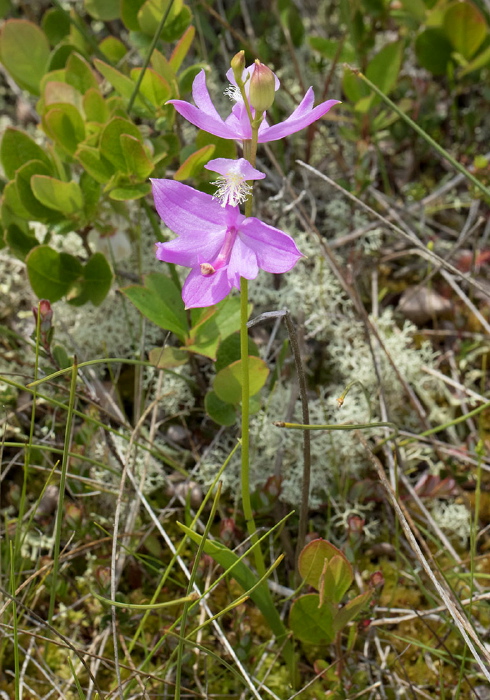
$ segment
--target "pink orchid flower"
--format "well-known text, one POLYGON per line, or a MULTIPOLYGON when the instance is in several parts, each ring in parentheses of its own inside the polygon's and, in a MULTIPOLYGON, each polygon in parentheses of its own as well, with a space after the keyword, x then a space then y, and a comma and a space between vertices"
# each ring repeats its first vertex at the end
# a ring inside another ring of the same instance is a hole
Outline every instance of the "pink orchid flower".
MULTIPOLYGON (((176 110, 185 118, 200 129, 222 138, 242 141, 251 139, 252 135, 250 123, 243 100, 235 83, 231 68, 227 73, 227 77, 233 87, 226 92, 236 101, 229 116, 224 121, 217 111, 210 97, 206 84, 205 71, 203 70, 196 76, 193 82, 192 93, 195 106, 183 100, 169 100, 167 104, 173 104, 176 110)), ((274 125, 269 125, 265 118, 261 123, 258 134, 258 142, 263 143, 278 140, 294 133, 308 126, 328 112, 339 100, 328 100, 314 107, 314 93, 311 86, 300 104, 286 120, 274 125)), ((250 78, 247 82, 245 88, 247 93, 253 71, 258 68, 255 63, 244 70, 244 80, 248 74, 250 78)), ((276 90, 279 86, 279 80, 275 76, 276 90)))
POLYGON ((163 222, 179 236, 170 242, 156 244, 156 256, 159 260, 192 268, 181 291, 186 308, 206 307, 216 304, 228 295, 232 288, 240 289, 240 276, 249 280, 257 278, 259 268, 272 273, 282 273, 290 270, 302 256, 292 238, 282 231, 269 225, 254 217, 246 217, 240 213, 239 207, 227 202, 240 201, 239 191, 248 181, 265 177, 244 159, 232 160, 219 158, 209 162, 206 167, 219 173, 229 184, 221 194, 223 201, 174 180, 162 179, 152 179, 153 194, 156 208, 163 222))

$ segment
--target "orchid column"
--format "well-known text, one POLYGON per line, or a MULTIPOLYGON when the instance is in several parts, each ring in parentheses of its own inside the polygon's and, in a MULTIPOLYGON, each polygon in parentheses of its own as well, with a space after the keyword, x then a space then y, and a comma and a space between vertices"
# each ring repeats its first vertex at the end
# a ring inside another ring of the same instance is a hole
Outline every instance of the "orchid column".
MULTIPOLYGON (((184 284, 182 294, 186 308, 210 306, 220 301, 234 288, 241 290, 242 416, 242 505, 252 544, 258 541, 250 500, 249 455, 249 383, 248 360, 248 281, 256 278, 259 268, 272 273, 288 272, 302 256, 290 236, 252 216, 252 182, 266 176, 254 167, 258 144, 280 139, 309 125, 321 117, 338 101, 329 100, 313 108, 314 94, 310 87, 300 104, 287 120, 275 125, 268 125, 265 112, 272 105, 279 81, 272 71, 258 61, 245 69, 243 50, 234 57, 227 77, 232 86, 225 92, 236 102, 225 121, 220 117, 209 95, 203 70, 195 77, 193 85, 194 105, 181 100, 170 100, 179 113, 196 126, 219 137, 242 141, 244 157, 237 160, 214 159, 204 167, 219 173, 215 198, 173 180, 152 179, 156 209, 166 225, 179 236, 169 243, 158 243, 156 253, 160 260, 190 267, 191 271, 184 284), (239 212, 244 202, 244 215, 239 212)), ((258 574, 264 574, 265 568, 260 547, 254 549, 258 574)))

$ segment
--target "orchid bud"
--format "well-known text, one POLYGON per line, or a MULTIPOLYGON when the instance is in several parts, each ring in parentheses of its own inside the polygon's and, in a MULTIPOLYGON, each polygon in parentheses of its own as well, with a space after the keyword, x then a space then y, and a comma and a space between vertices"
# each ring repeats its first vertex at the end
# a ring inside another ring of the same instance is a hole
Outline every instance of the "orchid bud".
POLYGON ((271 107, 274 101, 275 95, 275 77, 273 72, 266 66, 256 59, 252 76, 250 81, 249 98, 251 106, 260 114, 271 107))
POLYGON ((243 50, 241 50, 233 57, 230 63, 232 69, 236 84, 239 86, 244 83, 242 77, 245 66, 245 55, 243 50))

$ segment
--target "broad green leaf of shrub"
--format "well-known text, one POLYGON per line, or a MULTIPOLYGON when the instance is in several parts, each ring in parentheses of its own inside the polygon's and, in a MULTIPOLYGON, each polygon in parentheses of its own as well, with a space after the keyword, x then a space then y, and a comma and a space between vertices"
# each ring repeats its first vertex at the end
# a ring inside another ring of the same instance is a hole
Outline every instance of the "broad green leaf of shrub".
POLYGON ((320 599, 323 601, 330 601, 337 605, 340 602, 351 585, 353 580, 353 576, 352 567, 344 555, 340 553, 333 556, 329 561, 325 560, 323 570, 320 579, 320 599))
POLYGON ((100 305, 107 295, 110 289, 113 279, 113 273, 107 260, 103 254, 99 252, 91 256, 83 268, 83 279, 79 281, 80 285, 80 290, 77 295, 69 300, 72 305, 80 306, 90 301, 95 306, 100 305))
POLYGON ((66 64, 66 81, 83 95, 89 90, 92 89, 99 90, 98 83, 94 73, 85 59, 79 53, 72 53, 69 58, 66 64))
POLYGON ((102 155, 114 165, 117 171, 128 174, 130 173, 120 138, 122 134, 126 134, 142 142, 141 133, 133 123, 120 117, 115 117, 107 123, 102 132, 100 142, 100 151, 102 155))
MULTIPOLYGON (((234 362, 240 359, 241 353, 240 338, 240 334, 236 332, 230 335, 220 343, 217 353, 215 365, 215 371, 217 372, 234 362)), ((250 336, 248 339, 248 352, 249 356, 259 357, 259 351, 257 346, 250 336)))
POLYGON ((48 64, 50 51, 48 41, 43 31, 36 25, 26 20, 11 19, 4 24, 0 32, 0 59, 7 70, 20 87, 36 95, 40 95, 40 82, 48 64))
POLYGON ((441 29, 433 27, 429 27, 420 33, 417 37, 415 43, 415 53, 420 66, 431 72, 435 76, 445 75, 450 61, 453 49, 451 43, 441 29))
POLYGON ((156 73, 166 80, 167 83, 172 86, 172 90, 173 96, 177 94, 176 89, 177 91, 176 75, 174 70, 164 55, 156 49, 153 52, 151 59, 151 64, 156 73))
POLYGON ((182 181, 194 177, 199 174, 203 167, 210 159, 213 155, 215 150, 215 145, 207 145, 191 154, 182 164, 174 174, 174 180, 182 181))
POLYGON ((120 139, 121 146, 126 163, 126 171, 130 174, 132 179, 141 180, 146 180, 154 169, 154 165, 148 156, 140 139, 127 134, 121 134, 120 139))
POLYGON ((181 10, 176 17, 170 19, 166 22, 161 35, 163 41, 168 42, 173 42, 178 40, 182 36, 189 26, 192 20, 192 13, 190 9, 187 5, 183 5, 181 10))
POLYGON ((140 26, 138 20, 138 12, 146 0, 120 0, 121 14, 121 19, 128 30, 136 32, 140 31, 140 26))
POLYGON ((2 193, 1 206, 1 219, 4 226, 8 226, 10 222, 15 222, 16 219, 30 220, 32 216, 27 208, 22 204, 15 179, 7 183, 2 193))
POLYGON ((58 105, 71 104, 80 112, 81 112, 83 104, 82 94, 74 87, 65 82, 52 80, 47 82, 43 91, 43 104, 45 110, 48 106, 58 105))
POLYGON ((189 26, 180 38, 169 59, 169 63, 174 73, 177 73, 181 66, 191 46, 195 36, 195 27, 189 26))
POLYGON ((350 68, 346 67, 344 70, 342 81, 342 89, 348 100, 354 104, 363 98, 368 97, 372 94, 368 87, 363 82, 350 68))
MULTIPOLYGON (((135 87, 135 83, 130 78, 106 63, 98 59, 94 59, 94 64, 99 72, 105 77, 114 88, 125 100, 129 101, 133 93, 135 87)), ((146 116, 153 117, 153 110, 143 102, 140 96, 137 96, 134 102, 134 107, 146 116)))
POLYGON ((122 41, 113 36, 109 36, 100 41, 99 48, 103 55, 113 64, 117 64, 127 55, 127 48, 122 41))
POLYGON ((80 177, 79 184, 82 192, 84 203, 84 212, 85 218, 89 223, 93 222, 97 215, 101 196, 101 185, 87 172, 83 172, 80 177))
MULTIPOLYGON (((138 24, 141 31, 149 36, 153 37, 157 30, 161 20, 171 4, 171 0, 146 0, 137 13, 138 24)), ((183 0, 174 0, 169 13, 165 24, 170 24, 180 12, 183 6, 183 0)))
POLYGON ((110 114, 107 104, 98 89, 88 89, 83 97, 82 105, 87 121, 92 122, 96 122, 101 124, 105 124, 109 120, 110 114))
POLYGON ((355 63, 357 59, 356 53, 353 47, 347 42, 344 43, 340 49, 340 54, 339 51, 339 41, 335 39, 329 39, 318 36, 313 36, 308 38, 308 42, 313 49, 317 51, 323 56, 332 61, 336 57, 339 62, 355 63))
MULTIPOLYGON (((189 351, 201 354, 214 360, 216 359, 219 343, 240 328, 240 297, 228 297, 213 307, 191 310, 192 326, 187 347, 189 351)), ((249 309, 249 314, 252 308, 250 304, 249 309)))
POLYGON ((26 208, 33 219, 41 221, 49 221, 53 222, 60 219, 60 215, 52 209, 45 206, 35 197, 31 184, 31 178, 35 175, 51 176, 51 168, 48 168, 43 162, 36 160, 32 160, 16 170, 15 181, 21 204, 26 208))
POLYGON ((484 17, 474 4, 470 2, 457 2, 448 6, 444 14, 443 24, 443 28, 446 35, 451 42, 454 50, 461 54, 466 60, 471 59, 482 43, 488 33, 488 28, 484 17))
POLYGON ((58 8, 51 8, 46 11, 42 17, 41 26, 44 32, 52 46, 56 46, 68 35, 70 28, 70 22, 67 13, 58 8))
POLYGON ((322 539, 316 539, 307 544, 303 549, 298 560, 298 566, 299 572, 305 583, 312 586, 318 590, 320 590, 325 561, 329 562, 335 556, 341 557, 347 565, 350 572, 351 582, 353 579, 352 568, 345 556, 339 549, 326 540, 322 539))
POLYGON ((8 178, 13 178, 17 169, 30 160, 35 160, 43 162, 50 170, 52 167, 50 159, 44 149, 39 146, 32 138, 25 133, 15 128, 8 127, 5 131, 2 140, 0 150, 0 156, 3 168, 8 178))
POLYGON ((220 399, 214 391, 209 391, 205 397, 205 408, 206 412, 213 421, 222 426, 231 426, 235 424, 237 419, 237 415, 234 406, 220 399))
POLYGON ((26 263, 29 280, 34 293, 40 298, 48 299, 51 303, 57 301, 67 294, 82 273, 82 265, 75 257, 65 253, 59 253, 46 245, 41 245, 31 250, 26 258, 26 263))
POLYGON ((46 206, 67 215, 73 214, 82 210, 84 205, 83 195, 80 186, 75 181, 65 182, 46 175, 34 175, 31 179, 31 186, 34 194, 39 201, 46 206))
POLYGON ((85 127, 84 122, 79 112, 76 107, 70 104, 60 104, 49 109, 43 117, 42 121, 44 130, 52 140, 70 155, 73 155, 77 149, 79 144, 85 139, 85 127))
POLYGON ((396 84, 400 69, 403 56, 404 41, 400 40, 386 45, 379 51, 369 63, 366 70, 366 77, 370 80, 385 94, 389 94, 396 84))
POLYGON ((123 201, 142 198, 151 193, 151 183, 143 183, 141 184, 127 185, 121 187, 117 187, 111 190, 109 194, 110 198, 116 201, 123 201))
POLYGON ((301 596, 292 605, 289 617, 289 625, 295 637, 301 641, 306 643, 318 645, 324 645, 332 643, 335 637, 335 632, 333 624, 334 614, 332 607, 329 605, 320 605, 318 594, 313 593, 301 596))
POLYGON ((478 70, 490 63, 490 45, 483 50, 471 61, 461 70, 457 74, 462 77, 476 70, 478 70))
POLYGON ((119 18, 120 14, 120 0, 85 0, 84 4, 87 11, 93 18, 104 21, 111 21, 119 18))
POLYGON ((336 634, 346 627, 346 625, 354 619, 360 612, 366 608, 373 595, 373 591, 366 591, 348 602, 335 615, 333 621, 333 629, 336 634))
POLYGON ((188 333, 187 318, 180 291, 171 279, 161 273, 151 273, 144 278, 145 286, 133 285, 120 289, 143 315, 158 326, 174 333, 184 343, 188 333))
POLYGON ((93 148, 88 146, 82 145, 77 150, 74 155, 75 158, 96 181, 102 184, 106 184, 115 173, 115 169, 111 162, 104 157, 97 148, 93 148))
POLYGON ((24 260, 30 251, 35 247, 39 245, 39 243, 35 236, 25 231, 15 223, 9 225, 6 231, 4 241, 14 255, 21 260, 24 260))
MULTIPOLYGON (((169 83, 153 69, 147 68, 144 73, 142 81, 139 90, 142 95, 155 107, 162 107, 171 96, 171 89, 169 83)), ((131 78, 136 82, 143 69, 141 68, 134 68, 131 72, 131 78)))
POLYGON ((184 350, 169 346, 162 347, 164 348, 158 347, 152 348, 149 353, 149 362, 159 369, 172 369, 186 364, 189 360, 189 354, 184 350))
MULTIPOLYGON (((242 361, 240 360, 229 365, 216 374, 213 387, 216 393, 221 400, 232 404, 238 404, 241 400, 243 377, 242 361)), ((258 357, 250 356, 248 361, 249 365, 249 374, 250 396, 257 394, 264 385, 269 374, 269 370, 265 362, 258 357)))

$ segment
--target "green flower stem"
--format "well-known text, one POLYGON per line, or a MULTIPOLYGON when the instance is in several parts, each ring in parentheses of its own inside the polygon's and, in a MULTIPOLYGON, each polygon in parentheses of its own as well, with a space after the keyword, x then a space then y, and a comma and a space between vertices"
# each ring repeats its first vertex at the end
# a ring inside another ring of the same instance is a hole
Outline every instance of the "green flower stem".
POLYGON ((469 180, 490 200, 490 189, 486 186, 443 148, 433 139, 414 121, 406 114, 391 100, 370 80, 360 71, 351 67, 352 72, 356 75, 366 84, 403 120, 413 129, 435 150, 457 170, 465 176, 469 180))
MULTIPOLYGON (((242 408, 241 431, 241 471, 242 505, 248 531, 252 545, 256 545, 253 549, 256 567, 259 576, 263 576, 266 570, 262 551, 259 544, 251 503, 250 492, 250 457, 249 412, 250 394, 249 369, 248 330, 247 326, 248 318, 248 280, 242 277, 240 284, 241 312, 240 340, 242 371, 242 408)), ((244 155, 253 166, 255 162, 258 140, 258 126, 252 122, 252 139, 244 143, 244 155)), ((253 193, 245 203, 244 212, 247 217, 251 215, 253 203, 253 193)))

